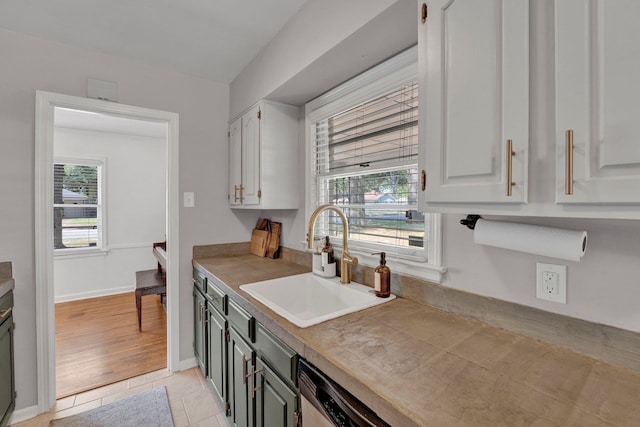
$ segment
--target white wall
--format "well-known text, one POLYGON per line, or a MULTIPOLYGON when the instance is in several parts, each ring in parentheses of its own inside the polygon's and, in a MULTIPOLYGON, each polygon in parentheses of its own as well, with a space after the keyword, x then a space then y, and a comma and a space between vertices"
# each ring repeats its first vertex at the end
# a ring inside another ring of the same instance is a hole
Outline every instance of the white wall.
POLYGON ((77 96, 86 96, 86 82, 88 77, 119 83, 120 103, 179 113, 180 191, 195 191, 195 208, 180 208, 180 242, 173 242, 180 245, 180 358, 184 360, 193 357, 192 345, 191 258, 193 245, 248 240, 255 221, 242 214, 234 214, 227 206, 226 170, 228 161, 227 134, 229 85, 157 68, 132 60, 103 54, 48 41, 6 30, 0 30, 0 146, 0 192, 3 202, 0 208, 0 260, 12 261, 16 283, 14 316, 15 322, 17 409, 27 408, 37 404, 37 390, 34 257, 34 153, 35 91, 42 90, 77 96))
POLYGON ((167 144, 166 139, 65 128, 54 128, 54 157, 87 158, 104 159, 103 172, 106 179, 104 199, 106 210, 106 246, 109 250, 106 254, 98 256, 54 256, 54 292, 55 302, 94 297, 135 290, 135 271, 156 268, 156 262, 152 252, 152 243, 166 240, 166 156, 167 144))
MULTIPOLYGON (((564 228, 585 229, 589 234, 589 247, 582 263, 567 262, 494 248, 474 245, 472 232, 458 224, 461 215, 444 215, 443 237, 444 243, 443 263, 449 268, 442 283, 446 286, 613 326, 640 332, 640 311, 637 307, 640 298, 640 221, 537 218, 519 218, 514 220, 564 228), (535 265, 537 261, 568 265, 568 304, 564 305, 535 299, 535 265)), ((231 84, 231 113, 244 108, 248 102, 263 96, 279 95, 310 75, 317 75, 318 71, 313 69, 320 63, 327 69, 323 59, 346 44, 351 50, 351 62, 359 63, 361 52, 367 52, 367 47, 343 41, 332 47, 339 40, 358 28, 384 26, 374 16, 392 2, 378 2, 362 16, 351 16, 347 23, 331 19, 341 5, 334 1, 320 5, 312 1, 287 26, 231 84), (292 50, 306 51, 302 58, 288 59, 292 50), (332 28, 339 37, 324 34, 321 28, 332 28), (307 49, 302 46, 313 37, 318 37, 307 49)), ((549 150, 554 150, 553 71, 553 2, 533 1, 531 5, 533 31, 538 35, 531 43, 532 111, 530 137, 530 166, 538 171, 537 178, 529 183, 531 200, 550 200, 552 196, 543 193, 554 187, 547 183, 555 166, 542 161, 549 150)), ((283 222, 284 245, 298 250, 305 237, 306 229, 303 201, 300 210, 293 212, 285 211, 265 212, 261 214, 283 222)), ((405 25, 415 28, 417 8, 415 2, 411 1, 414 8, 405 25)), ((393 40, 403 36, 381 29, 386 39, 393 40)), ((304 131, 301 123, 301 146, 304 150, 304 131)), ((343 69, 343 81, 352 76, 343 69)), ((393 271, 393 259, 387 263, 393 271)), ((401 1, 391 5, 397 8, 401 1)), ((398 53, 402 43, 398 42, 398 53)))

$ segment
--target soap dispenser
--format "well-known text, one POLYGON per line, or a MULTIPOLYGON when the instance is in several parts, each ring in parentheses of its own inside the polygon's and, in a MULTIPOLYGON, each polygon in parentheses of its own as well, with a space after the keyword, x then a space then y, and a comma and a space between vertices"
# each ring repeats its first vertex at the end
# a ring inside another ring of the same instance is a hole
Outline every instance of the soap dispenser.
POLYGON ((391 293, 390 289, 391 273, 390 268, 386 264, 386 252, 380 252, 380 264, 375 269, 374 273, 375 295, 378 297, 385 298, 389 297, 391 293))

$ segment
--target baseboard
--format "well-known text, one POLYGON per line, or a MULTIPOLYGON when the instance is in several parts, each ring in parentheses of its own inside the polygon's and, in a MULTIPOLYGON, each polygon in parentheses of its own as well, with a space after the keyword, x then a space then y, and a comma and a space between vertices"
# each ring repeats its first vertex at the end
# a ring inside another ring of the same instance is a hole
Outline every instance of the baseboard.
POLYGON ((179 370, 182 371, 190 369, 194 367, 199 366, 195 357, 193 357, 188 359, 182 360, 179 363, 179 370))
POLYGON ((54 303, 57 303, 73 301, 91 298, 100 297, 119 294, 129 292, 135 291, 135 285, 123 287, 99 290, 88 292, 70 294, 66 295, 56 296, 54 299, 54 303))
POLYGON ((14 411, 9 419, 8 425, 12 425, 21 422, 35 417, 39 415, 38 410, 38 405, 33 406, 17 410, 14 411))

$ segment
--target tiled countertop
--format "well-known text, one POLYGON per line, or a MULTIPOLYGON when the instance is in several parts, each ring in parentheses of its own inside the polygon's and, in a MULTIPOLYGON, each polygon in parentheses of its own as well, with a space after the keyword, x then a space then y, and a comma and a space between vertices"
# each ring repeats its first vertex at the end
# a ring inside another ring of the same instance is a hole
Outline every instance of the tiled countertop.
POLYGON ((294 325, 239 289, 242 284, 307 272, 308 268, 289 262, 256 257, 247 253, 197 258, 193 265, 223 281, 229 296, 300 354, 340 384, 389 423, 398 427, 423 426, 640 426, 640 372, 616 367, 562 348, 441 311, 401 298, 382 305, 303 329, 294 325))

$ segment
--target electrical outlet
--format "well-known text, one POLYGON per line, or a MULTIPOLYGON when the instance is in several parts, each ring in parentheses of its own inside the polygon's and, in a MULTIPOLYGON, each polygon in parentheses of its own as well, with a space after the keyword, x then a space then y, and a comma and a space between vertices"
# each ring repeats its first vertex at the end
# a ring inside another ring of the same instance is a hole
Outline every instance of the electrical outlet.
POLYGON ((567 266, 541 263, 536 263, 536 296, 540 299, 566 304, 566 267, 567 266))

